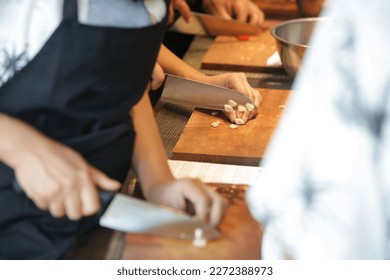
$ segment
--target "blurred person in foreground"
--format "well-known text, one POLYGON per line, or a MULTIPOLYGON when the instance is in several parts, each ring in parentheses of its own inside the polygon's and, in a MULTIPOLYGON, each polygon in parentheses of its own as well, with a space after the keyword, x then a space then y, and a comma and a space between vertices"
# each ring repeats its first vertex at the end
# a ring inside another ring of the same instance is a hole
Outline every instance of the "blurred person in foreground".
POLYGON ((264 169, 255 185, 251 186, 247 194, 248 203, 252 214, 265 228, 262 244, 262 258, 270 259, 390 259, 390 205, 389 201, 390 179, 390 58, 388 54, 390 17, 390 2, 383 0, 366 1, 360 0, 333 0, 322 14, 331 18, 329 24, 324 24, 318 28, 312 38, 313 48, 308 52, 294 87, 294 92, 268 150, 263 163, 264 169))
POLYGON ((175 180, 169 168, 148 96, 149 89, 159 85, 155 76, 161 76, 161 68, 155 63, 157 57, 164 67, 164 60, 160 60, 159 49, 167 23, 169 1, 158 0, 142 1, 88 1, 64 0, 0 1, 0 42, 0 259, 63 259, 78 236, 97 227, 100 216, 125 179, 131 166, 140 182, 146 200, 184 211, 188 199, 193 205, 198 218, 215 226, 222 220, 226 207, 225 199, 198 180, 175 180))

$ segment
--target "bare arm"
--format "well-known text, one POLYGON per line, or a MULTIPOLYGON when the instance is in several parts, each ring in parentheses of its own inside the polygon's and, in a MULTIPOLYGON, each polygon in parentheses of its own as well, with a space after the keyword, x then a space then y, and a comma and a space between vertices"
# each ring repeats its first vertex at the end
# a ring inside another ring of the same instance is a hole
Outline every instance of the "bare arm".
POLYGON ((75 151, 70 148, 47 137, 32 127, 23 122, 4 114, 0 114, 0 131, 4 131, 0 139, 0 160, 14 169, 17 180, 25 192, 41 210, 49 210, 54 217, 60 217, 65 215, 74 220, 96 213, 100 209, 97 186, 109 191, 117 190, 120 186, 119 182, 112 180, 95 168, 91 166, 75 151))
POLYGON ((134 168, 141 183, 144 194, 147 200, 172 207, 177 209, 184 210, 186 205, 186 199, 190 201, 194 206, 197 217, 216 226, 221 220, 227 205, 225 200, 222 197, 198 180, 192 180, 188 179, 180 180, 175 180, 169 168, 166 155, 160 138, 159 133, 147 93, 146 92, 140 101, 131 111, 131 115, 133 119, 136 132, 136 136, 132 162, 134 168))
MULTIPOLYGON (((207 76, 184 62, 163 45, 161 46, 157 62, 163 68, 165 72, 190 79, 212 84, 236 90, 247 96, 256 104, 257 108, 259 107, 262 100, 262 98, 259 92, 250 86, 244 73, 229 73, 207 76)), ((243 113, 236 111, 226 114, 233 123, 236 117, 242 118, 245 122, 253 117, 257 114, 257 110, 243 113)))
POLYGON ((205 11, 209 13, 223 17, 227 19, 235 19, 242 22, 248 22, 251 24, 261 27, 264 20, 264 14, 260 8, 250 0, 203 0, 202 6, 205 11))
POLYGON ((164 70, 167 73, 195 80, 203 81, 207 77, 205 75, 189 65, 170 51, 170 50, 163 45, 161 46, 157 61, 164 70))
MULTIPOLYGON (((227 19, 235 19, 242 22, 247 22, 254 25, 261 27, 264 20, 264 14, 262 10, 254 3, 250 0, 203 0, 202 5, 203 10, 208 13, 215 15, 220 16, 227 19)), ((172 7, 179 12, 184 19, 188 22, 191 20, 191 12, 190 8, 185 0, 172 0, 172 7)))

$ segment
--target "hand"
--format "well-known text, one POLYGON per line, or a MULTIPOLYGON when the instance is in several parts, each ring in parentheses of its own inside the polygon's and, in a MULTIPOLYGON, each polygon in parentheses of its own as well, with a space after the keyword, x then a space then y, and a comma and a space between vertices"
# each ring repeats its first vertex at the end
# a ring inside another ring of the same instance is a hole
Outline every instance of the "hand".
POLYGON ((171 2, 173 9, 178 11, 183 18, 187 23, 190 22, 191 18, 191 10, 186 0, 172 0, 171 2))
POLYGON ((65 215, 72 220, 77 220, 84 216, 88 216, 97 212, 100 207, 99 197, 97 187, 101 188, 108 191, 117 191, 120 187, 120 183, 111 179, 101 172, 87 163, 78 153, 66 146, 40 135, 36 137, 29 138, 30 144, 28 144, 15 155, 17 159, 13 167, 18 181, 28 197, 42 210, 49 210, 53 217, 61 217, 65 215))
POLYGON ((191 202, 195 209, 196 216, 201 220, 215 226, 219 224, 223 217, 228 205, 227 200, 211 189, 199 180, 193 179, 183 179, 172 181, 163 185, 155 186, 145 191, 144 192, 146 199, 154 203, 165 205, 180 210, 185 211, 186 207, 186 200, 191 202))
MULTIPOLYGON (((217 85, 236 90, 242 93, 247 96, 253 101, 257 108, 259 108, 262 98, 259 92, 251 87, 248 82, 245 73, 226 73, 218 75, 210 76, 206 76, 204 79, 205 82, 217 85)), ((230 121, 234 123, 235 118, 241 118, 245 123, 256 115, 258 111, 256 108, 252 111, 240 112, 237 110, 229 113, 225 112, 228 117, 230 121)))
POLYGON ((261 27, 264 20, 264 13, 250 0, 203 0, 202 6, 205 11, 211 14, 218 15, 224 18, 229 19, 235 18, 237 20, 243 22, 247 22, 256 26, 261 27))

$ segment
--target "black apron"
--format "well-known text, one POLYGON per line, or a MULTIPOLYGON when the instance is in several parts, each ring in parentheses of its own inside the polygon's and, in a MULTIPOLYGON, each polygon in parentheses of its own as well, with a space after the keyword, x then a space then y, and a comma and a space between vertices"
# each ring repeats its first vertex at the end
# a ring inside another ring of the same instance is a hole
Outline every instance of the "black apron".
MULTIPOLYGON (((46 135, 75 149, 91 164, 104 172, 109 176, 123 182, 130 167, 134 139, 135 135, 129 111, 141 98, 150 78, 164 33, 166 22, 166 18, 157 24, 140 28, 125 28, 99 27, 80 24, 77 17, 77 0, 65 0, 63 18, 61 23, 37 55, 20 71, 0 88, 0 112, 4 113, 28 123, 46 135)), ((81 232, 97 225, 98 215, 78 221, 71 221, 66 218, 54 218, 46 211, 39 210, 23 192, 15 188, 15 177, 12 169, 0 162, 0 259, 57 259, 63 257, 77 236, 81 232)))

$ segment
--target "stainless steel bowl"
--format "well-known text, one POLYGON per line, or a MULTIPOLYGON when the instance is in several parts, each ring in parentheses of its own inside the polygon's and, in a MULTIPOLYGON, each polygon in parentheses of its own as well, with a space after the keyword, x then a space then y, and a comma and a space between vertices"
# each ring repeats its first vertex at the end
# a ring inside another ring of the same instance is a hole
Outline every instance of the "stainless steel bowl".
POLYGON ((284 68, 289 75, 294 78, 299 69, 305 52, 309 47, 309 41, 313 30, 317 22, 329 20, 326 18, 315 17, 313 18, 302 18, 285 21, 271 28, 271 34, 276 39, 278 52, 284 68))

